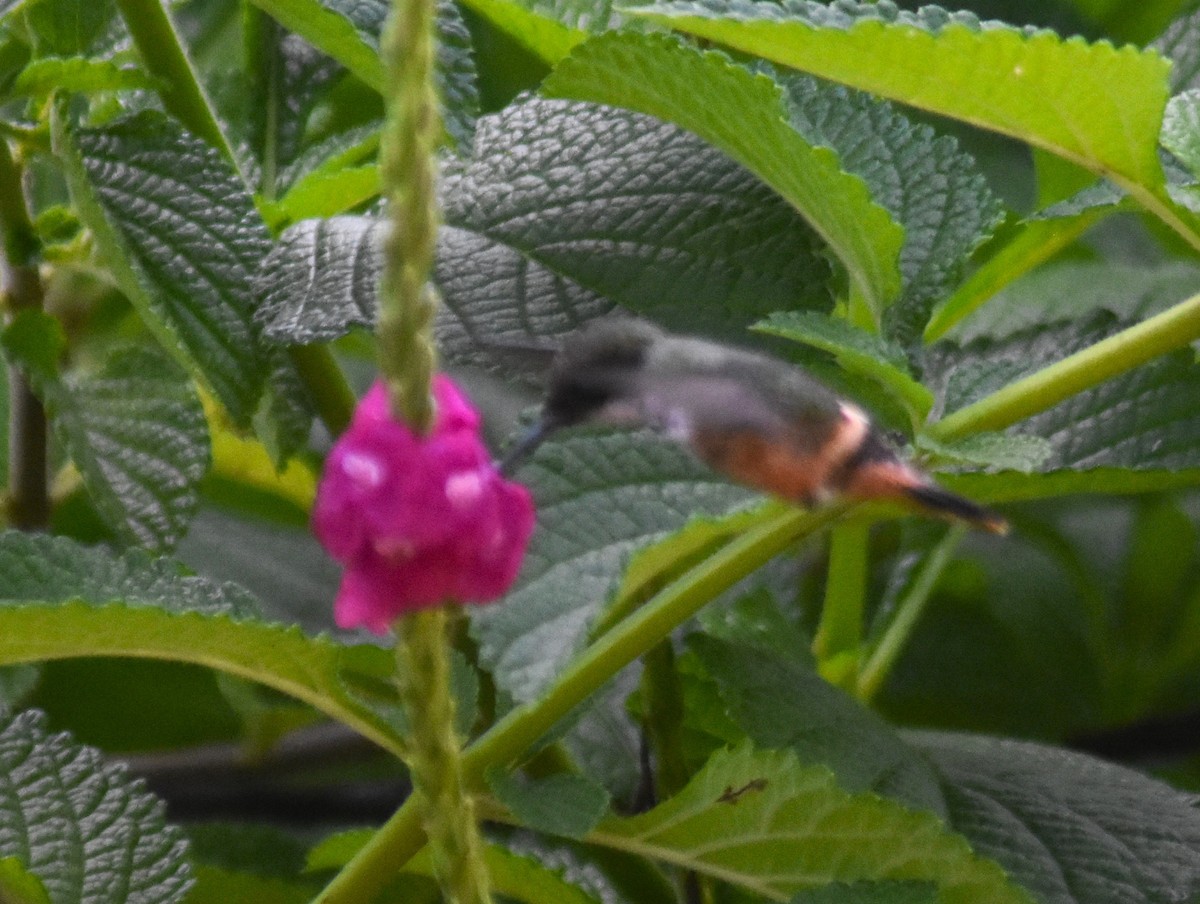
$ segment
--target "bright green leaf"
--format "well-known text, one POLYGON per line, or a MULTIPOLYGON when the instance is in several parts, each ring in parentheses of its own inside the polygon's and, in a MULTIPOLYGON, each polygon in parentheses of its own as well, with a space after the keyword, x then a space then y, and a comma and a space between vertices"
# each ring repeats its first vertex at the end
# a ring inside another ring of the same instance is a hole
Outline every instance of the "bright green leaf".
POLYGON ((998 865, 975 855, 964 838, 951 834, 934 814, 910 811, 872 794, 851 795, 838 788, 832 774, 824 768, 800 766, 793 754, 744 748, 716 753, 705 768, 679 794, 645 814, 628 819, 604 821, 588 838, 593 843, 627 849, 730 883, 773 901, 786 901, 797 892, 830 883, 900 879, 936 882, 939 888, 938 904, 1028 904, 1033 899, 1010 882, 998 865))
POLYGON ((134 552, 119 557, 69 541, 10 532, 0 535, 0 571, 11 583, 0 595, 0 665, 66 658, 108 656, 135 657, 201 664, 262 683, 302 701, 347 724, 387 749, 398 750, 396 732, 383 705, 380 716, 348 694, 344 681, 357 678, 387 685, 394 667, 391 655, 371 645, 341 646, 329 640, 304 636, 298 629, 248 620, 247 611, 253 600, 237 588, 183 575, 178 564, 134 552))
POLYGON ((139 68, 120 65, 111 60, 100 60, 77 57, 63 58, 54 57, 35 60, 20 73, 11 91, 17 95, 27 95, 43 99, 56 90, 80 93, 108 91, 155 90, 156 82, 148 73, 139 68))
POLYGON ((586 38, 587 32, 533 7, 536 5, 516 0, 464 0, 464 5, 486 19, 529 51, 548 63, 556 63, 568 54, 571 49, 586 38))
POLYGON ((719 52, 702 52, 668 36, 608 32, 581 45, 555 69, 543 85, 543 93, 631 108, 670 121, 699 135, 750 170, 801 212, 831 247, 850 274, 853 284, 877 313, 900 293, 899 254, 905 238, 902 228, 874 200, 862 178, 849 172, 832 148, 814 144, 791 122, 789 98, 783 88, 766 75, 752 73, 719 52), (705 85, 704 103, 697 103, 696 86, 705 85))
POLYGON ((112 277, 162 343, 202 383, 214 393, 237 423, 246 424, 255 410, 266 372, 266 362, 251 315, 253 304, 251 277, 268 245, 267 233, 243 184, 219 153, 162 115, 148 112, 99 129, 70 127, 61 108, 55 116, 54 147, 63 164, 80 217, 91 230, 112 277))
POLYGON ((44 886, 40 880, 26 869, 17 857, 3 857, 0 861, 0 900, 7 904, 52 904, 44 886))
POLYGON ((1155 149, 1167 92, 1168 64, 1159 55, 1129 46, 1118 49, 1106 43, 1090 44, 1078 38, 1066 40, 1051 31, 1022 30, 996 22, 982 22, 972 14, 928 6, 911 13, 888 3, 839 2, 828 6, 807 0, 770 4, 731 0, 666 0, 628 11, 819 76, 1015 137, 1127 184, 1151 188, 1161 184, 1162 176, 1155 149))
POLYGON ((111 0, 40 0, 25 5, 26 24, 33 41, 35 57, 67 57, 88 55, 108 30, 116 14, 116 4, 111 0))
POLYGON ((52 902, 87 904, 110 904, 114 901, 135 900, 153 904, 171 904, 182 901, 191 882, 182 833, 165 823, 163 803, 125 775, 120 767, 104 764, 99 751, 76 744, 68 736, 48 734, 41 713, 27 712, 7 721, 0 730, 0 801, 0 823, 6 827, 0 842, 0 856, 17 857, 42 883, 52 902))

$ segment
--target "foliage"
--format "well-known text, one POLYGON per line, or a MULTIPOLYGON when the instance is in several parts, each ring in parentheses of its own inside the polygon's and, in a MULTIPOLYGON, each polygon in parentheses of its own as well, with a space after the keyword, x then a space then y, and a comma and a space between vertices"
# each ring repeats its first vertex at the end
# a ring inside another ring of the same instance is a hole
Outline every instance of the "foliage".
MULTIPOLYGON (((653 0, 440 0, 438 73, 445 109, 435 335, 443 363, 476 390, 498 449, 535 393, 537 368, 560 339, 591 319, 621 309, 677 330, 757 348, 809 369, 862 404, 946 486, 1004 511, 1013 533, 984 539, 881 505, 799 510, 732 485, 662 437, 585 428, 550 439, 518 473, 537 503, 538 525, 516 589, 460 626, 453 675, 468 783, 490 825, 486 864, 506 901, 1157 904, 1200 899, 1200 820, 1194 724, 1200 681, 1200 10, 1179 0, 964 3, 968 10, 851 0, 653 0)), ((388 818, 360 800, 395 801, 405 737, 393 657, 372 642, 330 631, 336 578, 305 533, 318 466, 369 374, 380 239, 381 0, 201 0, 170 8, 152 0, 0 1, 0 227, 4 296, 4 529, 0 543, 0 901, 307 901, 376 844, 395 862, 378 900, 436 901, 415 807, 404 803, 379 834, 341 829, 388 818), (236 809, 206 826, 187 808, 197 784, 224 807, 242 798, 247 773, 271 800, 296 799, 302 832, 236 809), (294 752, 323 744, 333 722, 338 756, 315 767, 294 752)))

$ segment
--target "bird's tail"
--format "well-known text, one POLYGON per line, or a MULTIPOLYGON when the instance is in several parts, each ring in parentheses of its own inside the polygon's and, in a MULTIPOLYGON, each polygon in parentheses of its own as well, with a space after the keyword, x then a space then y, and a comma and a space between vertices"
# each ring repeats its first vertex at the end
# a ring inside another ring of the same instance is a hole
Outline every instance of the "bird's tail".
POLYGON ((904 486, 901 492, 929 512, 965 522, 980 529, 999 535, 1007 534, 1009 527, 1008 522, 997 513, 977 504, 966 498, 932 484, 923 484, 915 486, 904 486))

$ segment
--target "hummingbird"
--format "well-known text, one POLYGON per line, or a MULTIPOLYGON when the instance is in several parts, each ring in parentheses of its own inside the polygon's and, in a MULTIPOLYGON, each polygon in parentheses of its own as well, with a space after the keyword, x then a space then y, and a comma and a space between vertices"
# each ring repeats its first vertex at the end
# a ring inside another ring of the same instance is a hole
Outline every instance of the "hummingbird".
POLYGON ((546 397, 539 419, 505 458, 500 469, 508 473, 554 430, 584 424, 647 427, 686 446, 708 466, 737 483, 803 506, 816 506, 839 498, 854 501, 899 500, 927 513, 998 534, 1008 531, 1003 517, 940 486, 897 453, 861 407, 842 398, 804 370, 765 355, 703 339, 673 335, 645 321, 629 318, 604 318, 592 322, 567 338, 550 363, 546 397))

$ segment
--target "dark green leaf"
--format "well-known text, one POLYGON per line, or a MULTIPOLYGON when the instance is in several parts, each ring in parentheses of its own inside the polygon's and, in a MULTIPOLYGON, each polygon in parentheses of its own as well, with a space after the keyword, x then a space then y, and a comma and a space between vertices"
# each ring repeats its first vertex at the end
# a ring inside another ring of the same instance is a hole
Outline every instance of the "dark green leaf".
POLYGON ((703 52, 671 36, 609 32, 583 43, 555 68, 542 87, 547 95, 611 104, 647 113, 692 131, 749 169, 804 215, 833 250, 848 273, 855 290, 877 316, 902 287, 898 260, 904 240, 904 230, 874 198, 864 180, 847 168, 836 151, 793 121, 797 105, 779 84, 766 75, 752 73, 720 52, 703 52), (705 85, 704 103, 697 103, 696 85, 705 85))
POLYGON ((260 302, 257 317, 264 325, 265 334, 275 340, 302 343, 328 341, 341 335, 352 325, 374 327, 376 287, 382 271, 381 248, 387 221, 361 216, 344 216, 325 220, 306 220, 288 229, 262 262, 256 281, 260 302))
POLYGON ((889 300, 884 319, 888 336, 907 347, 919 337, 934 304, 959 280, 969 256, 993 231, 1003 217, 1000 206, 971 157, 949 136, 938 136, 930 127, 912 122, 894 106, 869 95, 802 76, 786 77, 792 124, 812 142, 836 149, 844 169, 861 177, 870 188, 872 199, 886 209, 904 229, 905 236, 899 262, 904 286, 898 298, 889 300))
POLYGON ((67 344, 66 334, 58 320, 40 310, 23 310, 16 315, 3 330, 0 341, 7 353, 6 358, 19 364, 28 379, 40 385, 51 383, 57 378, 59 363, 67 344))
POLYGON ((1193 798, 1135 772, 1079 754, 1030 743, 965 735, 921 734, 914 736, 942 777, 951 824, 970 839, 979 852, 998 861, 1043 904, 1160 904, 1192 900, 1200 891, 1200 813, 1193 798))
POLYGON ((33 38, 35 55, 39 57, 67 57, 87 55, 107 29, 115 16, 116 6, 111 0, 39 0, 37 2, 27 3, 25 9, 27 27, 33 38))
POLYGON ((1164 119, 1160 142, 1181 162, 1188 167, 1196 178, 1200 178, 1200 88, 1173 97, 1168 103, 1164 119))
POLYGON ((103 128, 71 128, 60 111, 55 124, 55 149, 64 164, 80 217, 92 231, 113 278, 166 348, 178 357, 198 380, 211 389, 238 424, 245 425, 255 411, 268 363, 251 316, 253 305, 252 276, 268 246, 266 232, 246 188, 219 153, 162 115, 147 112, 103 128))
POLYGON ((196 868, 196 883, 187 897, 187 904, 237 904, 252 902, 256 904, 307 904, 321 888, 317 883, 292 881, 224 870, 209 866, 201 865, 196 868))
POLYGON ((182 537, 199 502, 199 484, 209 467, 208 431, 203 409, 187 376, 159 349, 142 347, 116 350, 97 374, 73 375, 63 384, 44 393, 54 428, 81 474, 94 504, 108 524, 130 543, 160 550, 170 549, 182 537))
POLYGON ((933 395, 912 376, 902 349, 876 335, 857 329, 846 321, 812 312, 783 312, 774 315, 756 325, 757 330, 790 340, 804 343, 831 353, 844 369, 873 379, 905 405, 914 423, 922 422, 934 403, 933 395))
POLYGON ((802 763, 827 765, 837 776, 839 785, 850 792, 873 790, 918 808, 944 812, 938 781, 921 757, 898 738, 888 724, 843 692, 829 684, 795 656, 787 657, 760 647, 735 644, 698 634, 689 637, 689 644, 705 670, 714 681, 733 719, 758 746, 793 749, 802 763))
MULTIPOLYGON (((964 344, 940 343, 927 354, 927 383, 935 388, 947 410, 953 410, 1102 339, 1124 327, 1183 299, 1200 287, 1200 272, 1180 265, 1142 271, 1099 263, 1052 267, 1011 287, 957 329, 964 344)), ((1054 451, 1041 467, 1049 471, 1066 468, 1188 469, 1200 464, 1196 438, 1200 433, 1200 377, 1191 350, 1181 350, 1102 383, 1016 425, 1018 432, 1049 439, 1054 451)))
POLYGON ((258 614, 258 603, 250 593, 233 584, 215 582, 203 577, 191 575, 178 563, 164 557, 153 557, 144 550, 133 549, 117 555, 102 547, 88 547, 66 538, 58 538, 15 531, 0 532, 0 600, 15 602, 63 602, 81 600, 94 604, 121 601, 129 605, 154 606, 247 618, 258 614))
POLYGON ((1150 45, 1172 61, 1173 65, 1170 74, 1170 85, 1172 94, 1200 87, 1200 9, 1194 9, 1185 13, 1175 20, 1158 39, 1150 45))
POLYGON ((591 622, 615 590, 634 551, 664 537, 698 515, 721 513, 745 504, 752 495, 718 478, 673 444, 644 435, 600 434, 577 434, 545 445, 519 475, 534 491, 539 521, 517 586, 502 603, 474 613, 471 628, 480 645, 480 661, 493 673, 497 684, 520 701, 533 699, 582 645, 591 622))
POLYGON ((952 443, 943 443, 923 435, 917 436, 916 447, 919 451, 931 455, 937 463, 961 464, 976 467, 1021 471, 1027 473, 1036 471, 1053 453, 1053 448, 1049 441, 1041 437, 1015 433, 1006 434, 989 432, 973 435, 952 443))
POLYGON ((134 901, 157 904, 182 901, 192 880, 185 856, 186 842, 179 830, 165 823, 163 803, 129 780, 121 768, 104 764, 98 751, 75 744, 67 735, 49 735, 40 714, 27 711, 0 727, 0 774, 6 777, 0 788, 0 822, 6 827, 0 842, 0 856, 16 856, 43 884, 54 904, 110 904, 114 901, 134 901))
POLYGON ((523 781, 513 774, 494 769, 487 773, 488 785, 501 804, 508 808, 522 826, 535 831, 578 839, 583 838, 605 814, 609 801, 608 793, 600 786, 582 776, 563 773, 536 780, 523 781))
POLYGON ((800 893, 791 899, 789 904, 936 904, 941 900, 936 885, 928 882, 914 882, 895 881, 871 883, 861 882, 851 884, 837 883, 800 893))
POLYGON ((270 368, 261 405, 254 418, 255 435, 260 439, 277 468, 282 468, 291 457, 307 446, 315 416, 311 395, 285 349, 273 349, 269 354, 270 368))
MULTIPOLYGON (((255 0, 255 4, 282 24, 343 65, 373 89, 382 90, 384 79, 383 67, 378 56, 379 35, 390 5, 382 0, 306 0, 288 3, 277 0, 255 0)), ((444 104, 445 127, 456 143, 468 148, 479 106, 475 67, 469 34, 457 6, 450 0, 438 0, 438 85, 444 104)))
MULTIPOLYGON (((451 359, 511 366, 503 346, 550 342, 619 303, 677 328, 738 337, 744 326, 778 309, 827 305, 826 268, 813 235, 794 211, 745 171, 689 134, 643 116, 588 105, 534 100, 480 120, 474 161, 449 166, 443 176, 444 227, 440 238, 437 277, 446 304, 436 325, 440 348, 451 359)), ((381 228, 362 218, 338 218, 327 225, 301 224, 288 233, 257 275, 271 334, 296 343, 328 339, 355 323, 373 322, 376 263, 367 252, 381 228), (330 309, 317 314, 317 306, 329 299, 330 309)))

